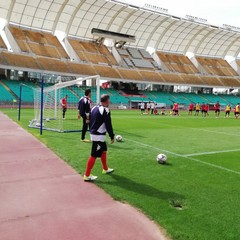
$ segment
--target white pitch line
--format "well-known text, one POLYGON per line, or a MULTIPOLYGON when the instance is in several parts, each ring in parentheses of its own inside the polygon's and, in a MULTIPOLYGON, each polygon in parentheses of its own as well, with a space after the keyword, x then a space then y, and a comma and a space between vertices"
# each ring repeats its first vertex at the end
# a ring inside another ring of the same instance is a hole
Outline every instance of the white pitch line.
POLYGON ((188 154, 183 155, 186 157, 196 156, 207 155, 222 153, 238 152, 240 152, 240 149, 233 149, 231 150, 223 150, 219 151, 205 152, 198 153, 188 154))
POLYGON ((240 134, 235 134, 224 132, 222 132, 210 130, 199 128, 198 129, 194 128, 194 129, 203 131, 208 132, 219 134, 227 135, 231 136, 235 136, 240 137, 240 134))
POLYGON ((144 143, 129 139, 124 138, 127 140, 139 145, 141 145, 145 147, 151 148, 156 150, 171 154, 172 155, 187 159, 196 162, 210 166, 216 168, 229 172, 240 175, 240 172, 229 169, 221 166, 206 162, 199 160, 198 159, 183 155, 179 154, 169 151, 152 146, 144 143))

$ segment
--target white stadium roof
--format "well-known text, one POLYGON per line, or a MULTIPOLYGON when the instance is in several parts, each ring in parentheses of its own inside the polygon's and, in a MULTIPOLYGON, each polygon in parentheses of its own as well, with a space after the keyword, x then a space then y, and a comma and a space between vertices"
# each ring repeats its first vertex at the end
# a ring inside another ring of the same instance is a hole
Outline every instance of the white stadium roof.
POLYGON ((136 42, 128 44, 135 47, 144 48, 151 47, 158 50, 177 52, 185 54, 188 52, 192 52, 197 55, 206 55, 222 57, 229 56, 238 57, 240 50, 240 32, 196 22, 185 19, 181 19, 167 14, 149 10, 124 4, 115 3, 114 1, 96 0, 0 0, 0 17, 7 20, 7 22, 27 27, 44 31, 50 31, 53 33, 57 30, 62 31, 71 36, 92 39, 93 37, 91 33, 92 28, 97 28, 136 36, 136 42))

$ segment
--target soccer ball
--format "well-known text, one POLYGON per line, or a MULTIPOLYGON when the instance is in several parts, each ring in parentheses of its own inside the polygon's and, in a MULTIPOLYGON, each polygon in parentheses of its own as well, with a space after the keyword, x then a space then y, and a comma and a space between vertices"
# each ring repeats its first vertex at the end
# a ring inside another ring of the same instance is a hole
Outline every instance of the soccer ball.
MULTIPOLYGON (((40 123, 36 123, 36 127, 39 127, 40 129, 41 125, 40 123)), ((44 127, 44 123, 42 123, 42 127, 44 127)))
POLYGON ((117 135, 116 138, 117 143, 118 142, 122 142, 123 139, 121 135, 117 135))
POLYGON ((46 118, 46 121, 49 122, 51 120, 48 118, 46 118))
POLYGON ((159 164, 165 164, 167 160, 167 156, 164 154, 158 154, 156 159, 159 164))

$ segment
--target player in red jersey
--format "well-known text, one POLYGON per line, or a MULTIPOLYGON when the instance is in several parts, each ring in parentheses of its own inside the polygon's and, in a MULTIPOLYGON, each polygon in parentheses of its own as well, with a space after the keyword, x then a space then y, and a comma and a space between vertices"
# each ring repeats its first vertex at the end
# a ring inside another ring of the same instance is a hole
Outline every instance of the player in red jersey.
POLYGON ((175 116, 179 116, 179 107, 178 103, 174 103, 173 108, 173 112, 175 116))
POLYGON ((67 110, 67 101, 68 95, 65 96, 65 97, 61 99, 62 110, 62 114, 64 120, 65 119, 65 115, 67 110))
POLYGON ((191 103, 190 102, 188 115, 192 115, 192 113, 194 110, 194 105, 195 104, 191 103))
POLYGON ((219 101, 216 101, 218 102, 214 105, 215 111, 216 118, 217 117, 219 117, 220 113, 220 106, 221 108, 219 101))
POLYGON ((208 114, 209 110, 209 105, 207 104, 205 104, 205 117, 210 115, 209 114, 209 112, 208 114))
POLYGON ((203 116, 205 116, 205 106, 206 108, 205 103, 202 103, 201 108, 202 117, 203 116))

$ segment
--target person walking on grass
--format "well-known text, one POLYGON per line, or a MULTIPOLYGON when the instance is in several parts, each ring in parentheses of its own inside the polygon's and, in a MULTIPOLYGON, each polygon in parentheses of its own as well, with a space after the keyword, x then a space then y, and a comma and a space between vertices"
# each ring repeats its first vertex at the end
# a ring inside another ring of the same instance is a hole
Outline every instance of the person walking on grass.
POLYGON ((109 168, 107 164, 107 154, 106 133, 110 134, 109 135, 111 140, 111 144, 115 143, 114 142, 114 133, 111 120, 111 115, 110 111, 108 107, 110 103, 110 99, 109 95, 101 95, 101 103, 93 108, 91 112, 90 129, 90 134, 92 142, 92 146, 91 155, 88 160, 86 169, 85 174, 83 178, 87 182, 96 180, 97 176, 92 175, 91 172, 94 166, 95 162, 98 157, 101 159, 103 171, 102 169, 102 174, 108 174, 113 173, 114 169, 109 168))
POLYGON ((195 110, 195 116, 198 116, 200 111, 200 107, 201 108, 199 101, 196 105, 195 110))
POLYGON ((64 120, 65 118, 65 117, 67 110, 67 103, 68 95, 65 96, 65 97, 61 99, 62 111, 62 116, 64 120))
POLYGON ((90 123, 91 105, 91 89, 86 89, 85 92, 85 96, 82 97, 79 101, 78 105, 79 115, 78 115, 80 119, 80 115, 81 116, 83 120, 82 132, 81 136, 81 140, 84 142, 91 142, 90 140, 86 139, 85 140, 86 133, 88 129, 90 123))
POLYGON ((217 103, 214 105, 216 118, 218 118, 220 115, 220 110, 221 106, 218 100, 217 103))
POLYGON ((192 117, 192 113, 194 110, 194 103, 192 101, 189 106, 189 110, 188 115, 191 115, 192 117))
POLYGON ((225 109, 225 118, 229 117, 228 118, 230 117, 231 108, 230 104, 228 104, 225 109))

